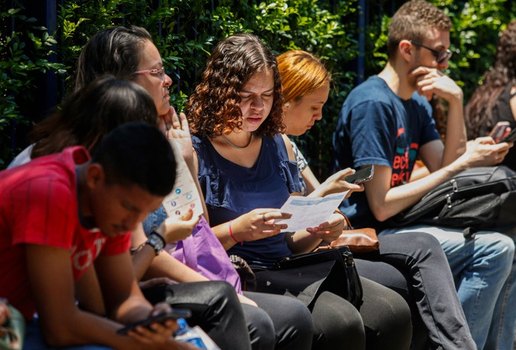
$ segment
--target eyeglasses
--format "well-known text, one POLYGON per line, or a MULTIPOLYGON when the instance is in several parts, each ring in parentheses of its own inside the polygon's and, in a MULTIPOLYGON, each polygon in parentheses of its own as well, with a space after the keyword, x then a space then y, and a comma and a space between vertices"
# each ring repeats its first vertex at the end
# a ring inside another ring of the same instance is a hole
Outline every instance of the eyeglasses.
POLYGON ((437 63, 440 64, 450 59, 452 55, 452 51, 448 49, 444 50, 436 50, 434 49, 417 42, 413 41, 411 41, 412 44, 416 46, 424 48, 428 50, 432 53, 435 58, 437 63))
POLYGON ((165 78, 166 73, 164 67, 160 67, 162 68, 157 68, 141 70, 133 72, 133 74, 150 74, 150 75, 158 77, 159 79, 163 81, 165 78))

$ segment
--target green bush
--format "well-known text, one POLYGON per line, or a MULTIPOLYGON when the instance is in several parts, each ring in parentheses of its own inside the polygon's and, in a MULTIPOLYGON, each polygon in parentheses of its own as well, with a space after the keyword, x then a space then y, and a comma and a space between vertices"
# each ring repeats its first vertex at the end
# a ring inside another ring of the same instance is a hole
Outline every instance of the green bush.
MULTIPOLYGON (((23 17, 23 9, 14 9, 1 13, 2 33, 0 39, 0 88, 2 92, 0 103, 0 132, 9 133, 13 123, 30 123, 21 106, 31 100, 21 101, 18 95, 22 88, 28 98, 35 92, 32 76, 34 72, 61 72, 65 87, 70 86, 80 48, 99 29, 114 25, 131 24, 143 26, 151 32, 173 82, 171 101, 180 110, 195 86, 214 44, 228 35, 240 32, 252 32, 261 37, 276 53, 298 48, 310 51, 322 58, 333 75, 333 87, 324 112, 325 117, 310 132, 296 140, 310 161, 314 172, 322 179, 330 174, 331 135, 343 100, 355 84, 358 29, 358 2, 345 0, 326 1, 316 0, 237 1, 233 0, 163 0, 159 1, 139 0, 66 0, 58 8, 57 33, 47 34, 46 29, 35 26, 36 20, 23 17), (48 59, 54 49, 61 62, 52 64, 48 59), (8 25, 13 21, 17 24, 13 30, 8 25), (53 38, 59 38, 57 45, 53 38)), ((501 0, 442 1, 432 0, 435 4, 446 7, 451 15, 455 26, 452 36, 454 56, 450 66, 451 75, 458 79, 467 94, 475 87, 485 69, 491 64, 498 32, 514 13, 515 5, 501 0)), ((378 73, 385 61, 385 36, 388 20, 397 3, 375 0, 367 2, 369 7, 366 34, 366 75, 378 73)), ((12 147, 3 141, 0 145, 0 169, 12 156, 12 147)))
POLYGON ((11 159, 14 155, 10 146, 13 141, 13 135, 16 125, 29 123, 23 115, 23 107, 31 102, 29 92, 36 90, 35 82, 39 74, 51 71, 62 73, 62 65, 58 63, 52 63, 48 59, 53 53, 53 47, 56 43, 53 37, 49 35, 45 27, 38 26, 35 18, 24 16, 24 9, 20 8, 13 8, 0 12, 0 133, 2 137, 0 141, 0 169, 6 166, 5 162, 11 159))

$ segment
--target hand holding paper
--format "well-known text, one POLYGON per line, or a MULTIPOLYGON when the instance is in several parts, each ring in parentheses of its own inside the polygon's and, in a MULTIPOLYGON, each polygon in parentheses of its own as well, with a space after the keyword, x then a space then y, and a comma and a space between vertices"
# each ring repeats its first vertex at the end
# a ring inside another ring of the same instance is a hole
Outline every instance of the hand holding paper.
POLYGON ((334 194, 323 197, 312 197, 290 196, 280 210, 282 212, 290 213, 292 215, 290 219, 282 220, 281 223, 288 225, 287 229, 281 230, 284 231, 292 232, 309 228, 317 227, 322 223, 328 221, 332 214, 338 207, 347 194, 348 191, 334 194))

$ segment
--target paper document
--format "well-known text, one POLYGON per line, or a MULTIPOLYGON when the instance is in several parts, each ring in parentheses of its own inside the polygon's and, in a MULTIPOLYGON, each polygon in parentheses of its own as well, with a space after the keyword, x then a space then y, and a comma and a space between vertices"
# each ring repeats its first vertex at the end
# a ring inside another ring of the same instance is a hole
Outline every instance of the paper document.
POLYGON ((324 197, 312 197, 290 196, 280 210, 283 212, 292 214, 291 219, 281 220, 282 225, 284 223, 288 224, 288 228, 282 231, 287 232, 291 232, 299 230, 303 230, 309 227, 316 227, 320 224, 327 221, 331 215, 344 199, 348 191, 345 192, 328 195, 324 197))
POLYGON ((188 209, 192 209, 195 217, 203 214, 203 209, 200 197, 195 183, 186 163, 183 158, 179 145, 172 139, 170 142, 172 146, 177 164, 175 185, 171 193, 164 199, 163 204, 169 218, 177 218, 188 212, 188 209))

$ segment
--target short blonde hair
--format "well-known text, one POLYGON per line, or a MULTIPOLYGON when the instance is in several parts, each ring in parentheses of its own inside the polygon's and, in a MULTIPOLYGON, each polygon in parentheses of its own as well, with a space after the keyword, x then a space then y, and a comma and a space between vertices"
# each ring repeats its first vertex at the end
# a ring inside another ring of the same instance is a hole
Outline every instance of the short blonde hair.
POLYGON ((320 60, 310 53, 300 50, 291 50, 277 56, 278 66, 282 84, 282 91, 284 102, 298 101, 304 96, 310 93, 331 81, 331 75, 320 60))

